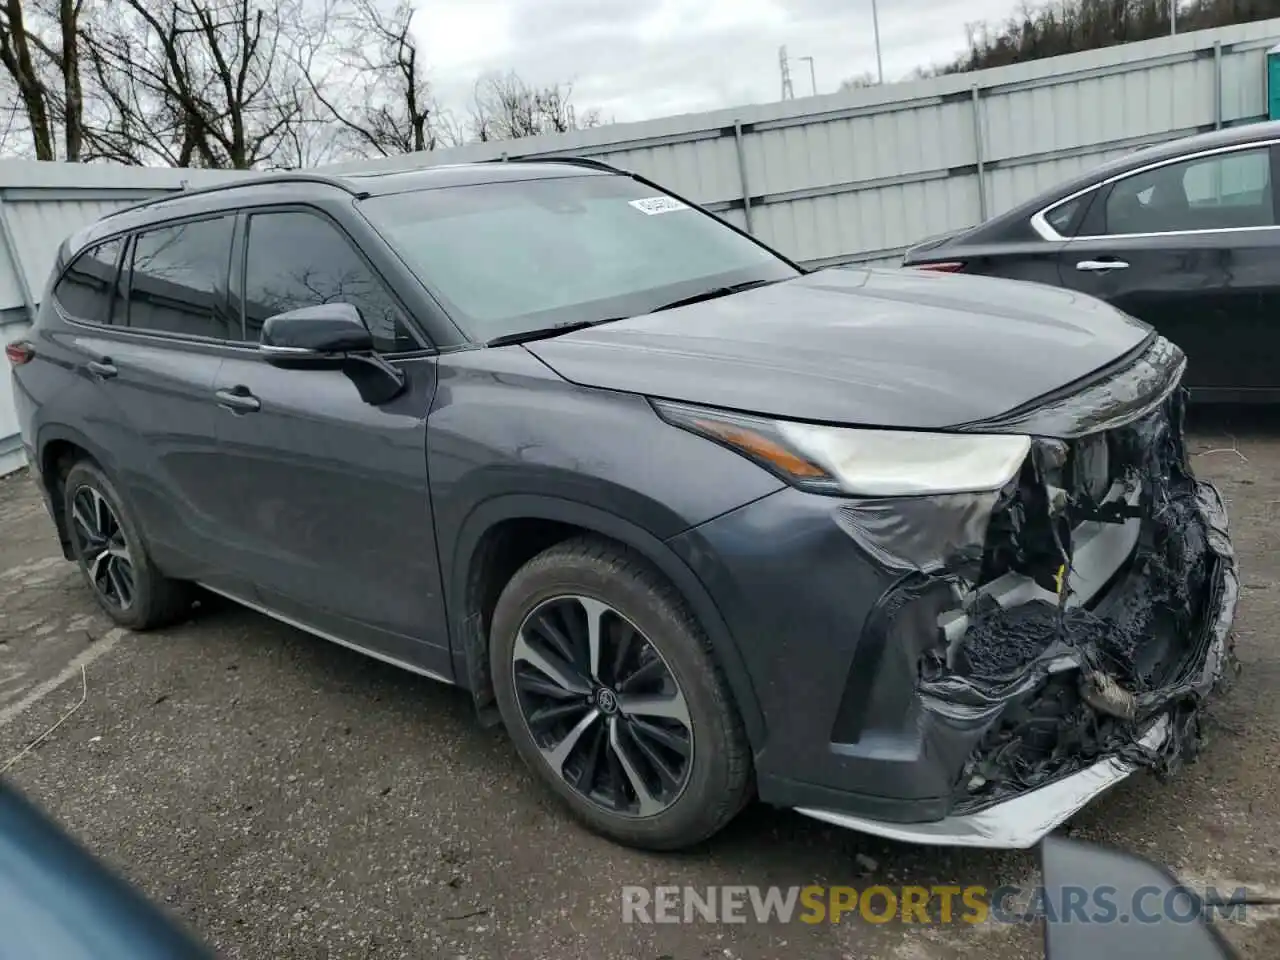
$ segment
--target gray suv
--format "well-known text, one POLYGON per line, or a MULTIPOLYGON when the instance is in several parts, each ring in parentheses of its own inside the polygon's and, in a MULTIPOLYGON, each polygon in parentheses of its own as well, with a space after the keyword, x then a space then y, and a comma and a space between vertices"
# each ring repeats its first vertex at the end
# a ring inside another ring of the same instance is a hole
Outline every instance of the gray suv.
POLYGON ((109 616, 139 630, 181 617, 201 587, 317 635, 471 692, 482 721, 504 723, 520 752, 582 821, 617 841, 660 849, 687 846, 714 834, 752 797, 847 827, 919 842, 1025 847, 1136 766, 1166 767, 1197 749, 1199 707, 1224 671, 1237 586, 1221 498, 1192 475, 1181 438, 1183 354, 1175 345, 1096 299, 1033 284, 897 270, 804 270, 735 228, 644 179, 584 160, 453 166, 371 176, 283 175, 167 197, 110 215, 63 243, 31 333, 8 347, 25 448, 63 545, 109 616))

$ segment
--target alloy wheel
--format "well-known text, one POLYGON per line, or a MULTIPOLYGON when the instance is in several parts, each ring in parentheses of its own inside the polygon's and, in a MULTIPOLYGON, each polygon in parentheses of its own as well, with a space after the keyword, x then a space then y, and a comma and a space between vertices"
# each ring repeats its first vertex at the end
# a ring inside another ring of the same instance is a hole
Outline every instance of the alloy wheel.
POLYGON ((607 603, 584 596, 563 596, 542 602, 524 619, 513 647, 512 666, 516 696, 524 723, 547 764, 577 793, 613 814, 635 818, 652 817, 676 802, 687 784, 693 761, 693 732, 687 702, 666 660, 642 632, 607 603))
POLYGON ((91 584, 104 600, 122 610, 127 609, 133 604, 135 593, 135 582, 133 561, 123 527, 113 507, 99 491, 89 486, 81 486, 72 499, 73 529, 80 555, 91 584))

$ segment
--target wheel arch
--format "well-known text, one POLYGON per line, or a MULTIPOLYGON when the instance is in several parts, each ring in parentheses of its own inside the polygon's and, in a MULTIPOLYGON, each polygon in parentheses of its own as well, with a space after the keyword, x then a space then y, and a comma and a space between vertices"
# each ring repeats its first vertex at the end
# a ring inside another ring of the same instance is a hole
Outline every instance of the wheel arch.
POLYGON ((713 654, 725 675, 753 749, 764 742, 765 724, 751 679, 723 616, 699 578, 666 543, 638 525, 607 511, 575 501, 545 496, 513 494, 492 498, 475 507, 459 528, 446 577, 454 673, 471 692, 481 716, 489 723, 497 720, 488 661, 489 620, 497 594, 523 562, 555 543, 577 535, 592 534, 612 540, 639 553, 680 592, 710 640, 713 654), (522 534, 525 538, 519 549, 509 555, 503 554, 503 537, 522 534))
POLYGON ((42 490, 46 497, 65 559, 74 559, 65 514, 62 493, 62 484, 68 465, 80 459, 89 459, 110 476, 112 460, 106 452, 82 433, 74 428, 58 425, 47 425, 40 429, 36 437, 35 453, 42 490))

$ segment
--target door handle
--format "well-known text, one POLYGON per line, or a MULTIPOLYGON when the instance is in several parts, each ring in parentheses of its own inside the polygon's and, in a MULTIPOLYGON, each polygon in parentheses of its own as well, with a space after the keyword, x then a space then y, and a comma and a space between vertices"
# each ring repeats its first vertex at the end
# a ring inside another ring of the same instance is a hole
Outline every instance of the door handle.
POLYGON ((220 406, 236 414, 259 411, 261 405, 259 399, 251 394, 246 387, 238 387, 230 389, 216 390, 215 396, 220 406))
POLYGON ((109 358, 103 358, 100 360, 91 361, 85 364, 85 368, 90 374, 99 379, 104 380, 113 378, 118 375, 118 369, 109 358))
POLYGON ((1127 269, 1130 264, 1121 260, 1115 259, 1113 260, 1083 260, 1078 262, 1076 266, 1076 270, 1090 272, 1105 272, 1113 270, 1127 269))

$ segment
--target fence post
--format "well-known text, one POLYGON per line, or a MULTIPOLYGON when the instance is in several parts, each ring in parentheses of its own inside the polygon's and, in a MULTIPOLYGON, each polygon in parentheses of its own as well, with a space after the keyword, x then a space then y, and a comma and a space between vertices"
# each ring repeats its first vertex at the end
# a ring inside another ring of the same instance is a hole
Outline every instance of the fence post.
POLYGON ((20 257, 19 250, 13 230, 7 215, 7 210, 4 203, 3 191, 0 191, 0 239, 3 243, 6 258, 9 262, 15 275, 29 322, 35 323, 37 310, 30 284, 20 257))
POLYGON ((979 222, 986 221, 988 214, 987 192, 985 176, 985 163, 983 145, 983 134, 981 92, 977 84, 971 86, 972 109, 979 203, 979 222))
POLYGON ((746 231, 750 234, 754 234, 749 185, 746 163, 742 127, 741 121, 735 120, 733 128, 741 190, 744 207, 744 212, 746 231))
POLYGON ((1223 74, 1222 43, 1220 39, 1214 41, 1214 123, 1215 129, 1221 129, 1223 125, 1223 106, 1222 102, 1223 86, 1223 74))

